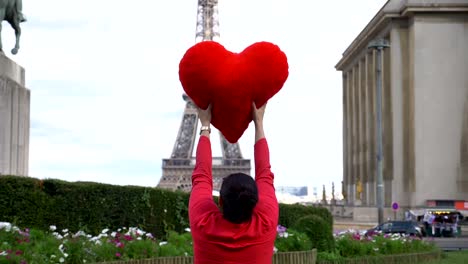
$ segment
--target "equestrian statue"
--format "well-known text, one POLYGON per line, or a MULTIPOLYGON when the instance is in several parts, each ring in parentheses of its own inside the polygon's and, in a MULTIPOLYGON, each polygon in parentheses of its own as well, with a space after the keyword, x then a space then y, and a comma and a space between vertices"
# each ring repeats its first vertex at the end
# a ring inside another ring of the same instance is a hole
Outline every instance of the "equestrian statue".
POLYGON ((22 0, 0 0, 0 53, 4 54, 3 53, 3 49, 2 45, 1 36, 2 23, 4 20, 8 22, 14 30, 16 38, 15 47, 11 51, 12 54, 17 54, 18 50, 19 50, 19 46, 21 31, 20 23, 26 22, 26 19, 22 12, 22 0))

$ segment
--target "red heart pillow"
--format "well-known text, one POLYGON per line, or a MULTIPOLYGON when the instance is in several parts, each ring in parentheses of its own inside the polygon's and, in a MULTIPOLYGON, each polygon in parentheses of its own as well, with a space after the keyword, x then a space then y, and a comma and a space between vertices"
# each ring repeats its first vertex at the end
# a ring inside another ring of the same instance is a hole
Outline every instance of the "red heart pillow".
POLYGON ((212 108, 212 125, 218 129, 230 143, 235 143, 240 138, 252 120, 252 102, 255 102, 256 106, 260 107, 264 104, 282 88, 288 76, 288 64, 286 55, 274 44, 267 42, 258 42, 248 47, 240 53, 234 53, 227 50, 219 43, 212 41, 203 41, 188 49, 180 62, 179 69, 179 77, 184 90, 197 106, 205 110, 211 102, 212 108))

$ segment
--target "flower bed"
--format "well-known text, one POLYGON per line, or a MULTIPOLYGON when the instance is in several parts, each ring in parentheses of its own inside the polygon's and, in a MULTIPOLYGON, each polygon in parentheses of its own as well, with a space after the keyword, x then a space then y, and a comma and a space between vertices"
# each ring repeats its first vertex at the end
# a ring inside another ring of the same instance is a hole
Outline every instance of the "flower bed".
MULTIPOLYGON (((193 249, 191 233, 189 229, 181 234, 168 230, 166 240, 158 240, 151 234, 135 227, 125 228, 120 228, 115 231, 104 229, 100 234, 93 236, 81 231, 73 233, 66 229, 58 230, 55 226, 51 226, 48 232, 32 229, 21 229, 11 224, 0 222, 0 264, 7 263, 18 263, 22 264, 33 263, 39 264, 46 263, 110 263, 121 264, 125 263, 184 264, 192 263, 193 249)), ((331 251, 324 251, 317 253, 315 249, 311 251, 312 243, 309 237, 302 233, 278 225, 278 234, 274 248, 273 263, 304 264, 314 264, 318 258, 318 263, 326 264, 363 263, 420 263, 428 260, 440 258, 440 250, 432 243, 411 236, 377 234, 373 236, 365 236, 358 232, 350 231, 335 234, 335 248, 331 251)))
POLYGON ((371 236, 366 236, 359 232, 352 230, 335 234, 335 249, 331 252, 319 252, 318 257, 318 263, 326 264, 337 263, 377 263, 381 264, 386 263, 424 263, 420 261, 431 259, 440 259, 440 251, 433 243, 421 239, 417 237, 397 234, 387 234, 377 233, 371 236))
MULTIPOLYGON (((127 228, 123 227, 115 231, 104 229, 98 236, 93 236, 81 231, 73 233, 66 229, 58 230, 55 226, 51 226, 48 232, 32 229, 21 229, 9 223, 0 223, 0 263, 35 263, 39 264, 46 263, 157 263, 192 263, 193 249, 191 234, 187 228, 185 233, 179 234, 170 230, 165 241, 158 240, 151 234, 135 227, 127 228)), ((316 257, 316 251, 311 250, 311 242, 307 236, 298 232, 278 225, 278 235, 275 242, 273 263, 283 263, 314 264, 316 257)))

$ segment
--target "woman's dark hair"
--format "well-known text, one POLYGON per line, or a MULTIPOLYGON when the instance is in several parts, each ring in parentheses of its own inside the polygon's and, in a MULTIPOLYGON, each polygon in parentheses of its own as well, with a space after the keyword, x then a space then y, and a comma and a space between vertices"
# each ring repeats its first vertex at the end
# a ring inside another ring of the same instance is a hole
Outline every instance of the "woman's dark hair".
POLYGON ((253 210, 258 201, 258 192, 256 183, 252 177, 243 173, 234 173, 224 178, 223 181, 220 192, 220 196, 222 200, 222 207, 223 217, 227 220, 233 223, 241 223, 251 220, 253 210))

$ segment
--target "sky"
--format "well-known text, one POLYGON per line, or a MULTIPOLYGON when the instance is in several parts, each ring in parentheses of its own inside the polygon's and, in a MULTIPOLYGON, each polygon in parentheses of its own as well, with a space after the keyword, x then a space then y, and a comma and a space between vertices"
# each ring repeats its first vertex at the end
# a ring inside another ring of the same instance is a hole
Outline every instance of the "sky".
MULTIPOLYGON (((162 173, 161 160, 170 157, 175 142, 185 105, 182 99, 183 90, 178 79, 178 65, 186 50, 195 44, 197 0, 172 0, 168 1, 138 0, 127 1, 117 0, 23 0, 23 11, 28 19, 22 26, 21 47, 17 56, 9 53, 14 44, 13 32, 8 24, 3 24, 3 46, 7 55, 26 69, 26 87, 31 91, 31 121, 29 173, 31 177, 60 179, 68 181, 89 181, 121 185, 156 186, 162 173)), ((337 0, 317 1, 295 0, 219 0, 220 43, 230 51, 237 52, 258 41, 269 41, 279 46, 288 55, 289 77, 282 89, 268 102, 264 121, 266 137, 269 143, 272 169, 275 175, 275 186, 302 186, 317 187, 320 198, 323 184, 330 193, 332 181, 337 192, 341 191, 342 169, 342 74, 334 68, 344 51, 383 6, 387 0, 337 0)), ((252 123, 239 141, 243 157, 253 160, 254 129, 252 123)), ((212 131, 213 156, 221 156, 221 151, 217 131, 212 131)))

